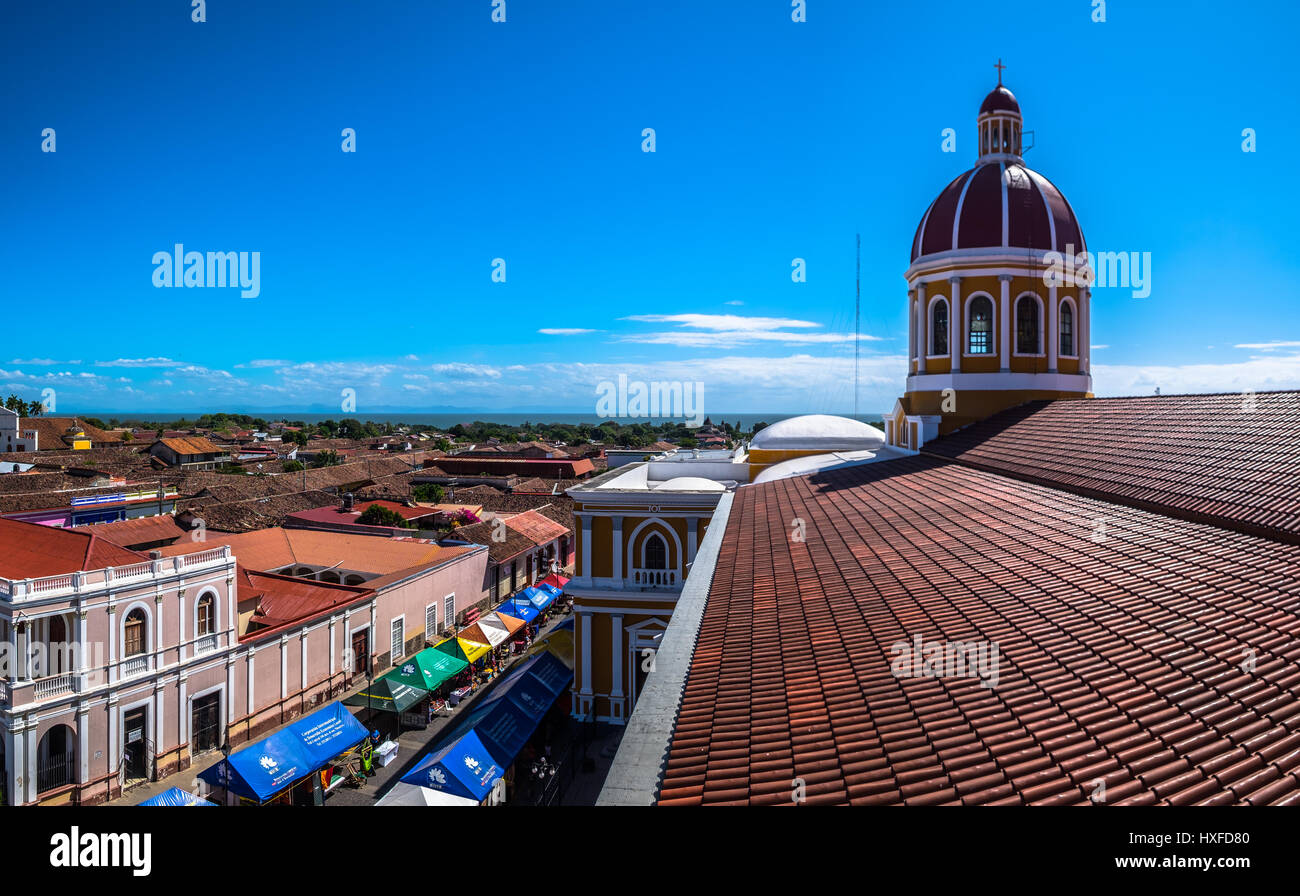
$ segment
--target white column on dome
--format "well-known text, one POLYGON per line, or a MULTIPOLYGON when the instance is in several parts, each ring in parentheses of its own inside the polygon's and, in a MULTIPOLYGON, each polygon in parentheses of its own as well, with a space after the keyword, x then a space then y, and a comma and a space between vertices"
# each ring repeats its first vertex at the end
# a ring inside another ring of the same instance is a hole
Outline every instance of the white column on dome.
POLYGON ((1087 286, 1080 286, 1078 300, 1078 315, 1079 319, 1076 336, 1079 341, 1076 353, 1079 357, 1079 373, 1084 374, 1090 374, 1091 305, 1090 290, 1087 286))
POLYGON ((915 290, 909 290, 908 295, 909 305, 908 309, 909 313, 909 360, 908 371, 909 375, 915 372, 912 367, 912 362, 916 357, 916 331, 915 290))
POLYGON ((1046 352, 1049 372, 1056 373, 1058 368, 1059 332, 1059 310, 1057 290, 1057 286, 1051 285, 1048 289, 1047 327, 1044 336, 1046 343, 1046 352))
POLYGON ((1010 291, 1012 276, 999 274, 1000 288, 999 319, 999 339, 1000 367, 1002 372, 1010 371, 1011 341, 1011 314, 1010 291))
POLYGON ((926 373, 926 357, 930 349, 929 322, 929 314, 927 306, 927 292, 925 282, 920 282, 917 286, 918 308, 918 329, 919 333, 918 372, 922 374, 926 373))
POLYGON ((957 374, 961 369, 961 357, 964 350, 962 335, 963 319, 965 315, 961 300, 961 277, 954 277, 950 279, 951 291, 951 303, 949 319, 950 323, 950 346, 952 362, 951 371, 957 374))

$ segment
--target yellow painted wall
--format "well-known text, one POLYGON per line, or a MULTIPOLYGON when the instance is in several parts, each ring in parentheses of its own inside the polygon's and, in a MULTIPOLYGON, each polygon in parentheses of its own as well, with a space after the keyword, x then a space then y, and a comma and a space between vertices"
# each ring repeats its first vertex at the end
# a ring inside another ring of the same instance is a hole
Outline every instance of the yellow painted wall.
POLYGON ((612 521, 609 517, 592 517, 592 537, 593 541, 592 566, 592 575, 598 577, 608 577, 613 575, 613 534, 612 521))

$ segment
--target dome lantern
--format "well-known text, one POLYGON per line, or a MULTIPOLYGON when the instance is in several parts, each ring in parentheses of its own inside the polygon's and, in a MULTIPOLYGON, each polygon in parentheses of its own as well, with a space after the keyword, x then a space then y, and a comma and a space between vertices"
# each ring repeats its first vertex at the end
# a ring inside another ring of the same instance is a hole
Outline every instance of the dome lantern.
POLYGON ((1004 67, 999 59, 997 66, 999 83, 985 98, 980 108, 977 123, 979 134, 979 162, 1002 160, 1020 161, 1022 149, 1022 119, 1019 104, 1011 91, 1002 84, 1001 72, 1004 67))

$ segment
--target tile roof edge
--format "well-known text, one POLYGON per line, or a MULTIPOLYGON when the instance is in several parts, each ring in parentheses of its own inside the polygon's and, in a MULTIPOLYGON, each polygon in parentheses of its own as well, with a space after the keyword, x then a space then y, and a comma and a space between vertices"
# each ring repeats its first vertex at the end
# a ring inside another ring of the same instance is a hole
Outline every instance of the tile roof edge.
POLYGON ((929 451, 923 447, 918 455, 928 459, 952 464, 1014 480, 1103 502, 1150 512, 1161 516, 1204 525, 1283 543, 1300 544, 1300 533, 1271 527, 1257 525, 1220 516, 1175 507, 1162 503, 1129 497, 1112 491, 1067 484, 1052 479, 958 457, 953 457, 929 451))
POLYGON ((684 691, 735 494, 729 491, 723 494, 715 510, 655 656, 654 670, 649 676, 629 718, 617 752, 597 801, 597 806, 620 805, 653 805, 657 802, 665 764, 672 742, 684 691))

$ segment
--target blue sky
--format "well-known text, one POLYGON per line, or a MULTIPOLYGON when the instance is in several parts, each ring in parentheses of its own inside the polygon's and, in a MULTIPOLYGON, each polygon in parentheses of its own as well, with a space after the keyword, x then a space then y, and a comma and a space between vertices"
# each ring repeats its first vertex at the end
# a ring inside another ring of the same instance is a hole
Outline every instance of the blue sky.
POLYGON ((599 382, 615 378, 703 382, 706 411, 832 412, 852 409, 854 233, 862 233, 862 411, 886 410, 902 389, 906 332, 904 272, 914 228, 934 195, 974 161, 975 114, 1001 60, 1037 142, 1025 159, 1069 196, 1092 250, 1151 253, 1151 295, 1095 290, 1093 376, 1099 395, 1300 387, 1300 258, 1293 243, 1300 187, 1291 170, 1300 135, 1294 99, 1300 68, 1291 42, 1300 18, 1293 4, 1111 3, 1097 24, 1089 2, 893 4, 808 0, 806 23, 792 23, 789 0, 629 3, 506 0, 506 23, 493 23, 491 0, 404 2, 209 2, 206 23, 193 23, 188 1, 91 4, 55 0, 0 9, 0 75, 7 97, 0 138, 6 187, 0 308, 12 326, 0 357, 0 389, 34 399, 55 388, 58 411, 338 409, 342 389, 355 389, 357 416, 378 408, 589 411, 599 382), (244 299, 236 288, 155 288, 153 256, 179 243, 188 250, 260 252, 260 295, 244 299), (791 282, 792 259, 806 259, 807 283, 791 282), (942 130, 957 130, 957 153, 941 152, 942 130), (356 153, 341 152, 342 129, 356 129, 356 153), (1242 153, 1242 129, 1256 129, 1257 152, 1242 153), (41 152, 43 129, 55 129, 57 152, 41 152), (642 129, 656 129, 656 152, 642 152, 642 129), (505 259, 506 282, 492 282, 494 258, 505 259))

